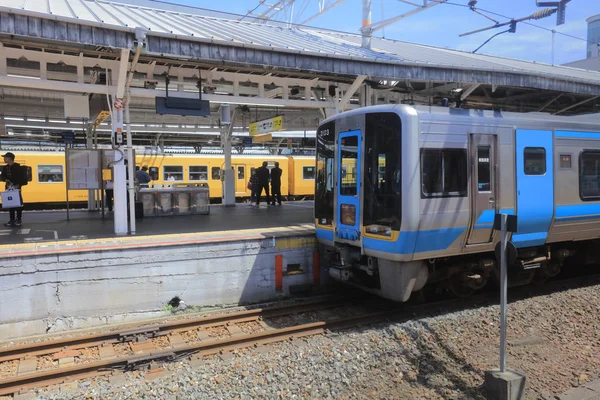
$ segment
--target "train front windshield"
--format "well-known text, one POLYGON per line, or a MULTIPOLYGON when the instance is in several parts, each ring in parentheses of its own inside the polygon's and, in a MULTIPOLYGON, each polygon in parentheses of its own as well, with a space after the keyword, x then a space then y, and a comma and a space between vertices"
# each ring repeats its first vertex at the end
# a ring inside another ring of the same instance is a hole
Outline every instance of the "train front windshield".
POLYGON ((334 184, 335 126, 335 122, 332 121, 320 127, 317 132, 317 173, 315 185, 315 217, 319 225, 331 225, 333 218, 334 184))
POLYGON ((363 225, 369 234, 385 236, 391 236, 392 231, 399 231, 401 222, 402 176, 401 147, 402 129, 400 117, 395 113, 372 113, 366 115, 364 142, 365 165, 363 197, 363 225))
MULTIPOLYGON (((400 117, 394 113, 366 113, 364 139, 364 163, 365 171, 361 176, 364 182, 361 186, 363 198, 361 217, 363 226, 368 234, 384 236, 391 236, 393 231, 399 231, 401 222, 402 176, 401 147, 402 129, 400 117)), ((334 216, 335 138, 335 120, 319 127, 317 134, 317 178, 315 184, 315 216, 318 224, 323 226, 332 225, 334 216)), ((357 160, 357 165, 361 167, 361 161, 357 160)))

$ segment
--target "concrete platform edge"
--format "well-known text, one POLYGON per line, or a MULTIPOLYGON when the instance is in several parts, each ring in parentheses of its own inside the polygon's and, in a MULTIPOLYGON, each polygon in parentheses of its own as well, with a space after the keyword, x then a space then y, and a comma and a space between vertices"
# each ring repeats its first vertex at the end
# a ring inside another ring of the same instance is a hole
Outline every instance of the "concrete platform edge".
POLYGON ((314 226, 308 224, 290 227, 253 229, 247 230, 191 233, 185 234, 153 235, 128 236, 100 239, 46 241, 46 242, 0 245, 0 259, 41 255, 91 252, 107 250, 149 248, 225 242, 234 242, 238 241, 305 236, 314 234, 314 226))

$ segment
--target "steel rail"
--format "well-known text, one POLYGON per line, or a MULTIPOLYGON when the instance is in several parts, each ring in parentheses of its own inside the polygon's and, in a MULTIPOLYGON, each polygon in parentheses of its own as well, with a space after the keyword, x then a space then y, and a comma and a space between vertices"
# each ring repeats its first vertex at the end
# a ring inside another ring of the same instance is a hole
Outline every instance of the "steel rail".
POLYGON ((15 394, 22 390, 36 387, 45 386, 50 382, 56 382, 63 378, 72 377, 104 369, 121 367, 126 368, 131 368, 137 364, 164 359, 171 359, 180 354, 198 353, 202 355, 216 354, 222 351, 250 347, 256 345, 288 340, 300 337, 322 334, 329 329, 342 329, 362 323, 369 324, 379 321, 390 315, 390 310, 377 312, 326 321, 315 322, 295 326, 276 329, 240 336, 235 336, 222 339, 208 340, 193 344, 189 344, 150 352, 148 354, 124 356, 74 366, 42 371, 24 375, 7 378, 0 380, 0 396, 15 394))
POLYGON ((68 338, 62 338, 54 340, 4 348, 0 348, 0 362, 4 362, 23 358, 27 356, 35 356, 88 347, 105 343, 114 343, 131 341, 127 337, 146 334, 156 337, 165 335, 177 330, 188 330, 192 327, 196 328, 222 325, 228 323, 236 323, 267 318, 272 318, 292 314, 338 307, 347 304, 340 300, 330 301, 326 299, 297 304, 278 306, 270 308, 260 308, 227 314, 220 314, 212 316, 169 322, 163 324, 140 326, 134 329, 128 329, 68 338))

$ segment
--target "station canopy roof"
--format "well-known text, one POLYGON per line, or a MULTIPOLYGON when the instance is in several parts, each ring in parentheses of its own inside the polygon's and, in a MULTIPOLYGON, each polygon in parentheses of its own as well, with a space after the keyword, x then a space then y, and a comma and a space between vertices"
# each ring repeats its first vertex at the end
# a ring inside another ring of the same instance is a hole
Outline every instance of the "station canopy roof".
POLYGON ((285 24, 273 22, 263 23, 240 20, 241 16, 148 0, 3 0, 0 4, 0 31, 47 39, 63 40, 99 46, 133 47, 135 28, 144 30, 147 38, 146 53, 190 59, 212 59, 226 62, 260 65, 344 75, 363 75, 388 79, 410 79, 446 82, 463 82, 523 87, 600 96, 600 73, 573 68, 470 53, 373 37, 371 49, 361 47, 361 35, 300 26, 289 27, 285 24), (103 29, 85 29, 80 26, 94 27, 103 29))

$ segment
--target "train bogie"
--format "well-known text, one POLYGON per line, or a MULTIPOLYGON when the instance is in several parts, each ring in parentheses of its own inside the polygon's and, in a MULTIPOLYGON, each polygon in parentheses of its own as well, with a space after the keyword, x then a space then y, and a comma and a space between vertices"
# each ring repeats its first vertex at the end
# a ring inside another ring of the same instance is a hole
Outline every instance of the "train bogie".
POLYGON ((519 114, 430 107, 392 106, 376 106, 343 113, 323 122, 317 131, 317 174, 315 210, 317 238, 332 256, 328 263, 331 276, 339 280, 350 282, 394 300, 405 301, 426 283, 441 283, 459 296, 482 288, 499 274, 493 250, 500 237, 493 225, 496 213, 518 214, 518 231, 510 237, 518 250, 518 259, 511 267, 513 283, 526 283, 556 275, 568 257, 573 257, 583 245, 573 242, 597 239, 600 226, 600 128, 598 121, 588 117, 555 117, 544 114, 519 114))

